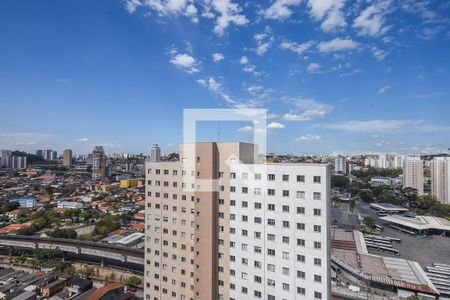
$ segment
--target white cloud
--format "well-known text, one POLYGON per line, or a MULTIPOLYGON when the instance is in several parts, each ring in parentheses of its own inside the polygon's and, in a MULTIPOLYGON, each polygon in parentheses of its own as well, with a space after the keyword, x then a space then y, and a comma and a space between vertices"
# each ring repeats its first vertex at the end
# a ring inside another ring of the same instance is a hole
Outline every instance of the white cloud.
POLYGON ((323 118, 333 110, 332 106, 322 102, 312 99, 307 99, 300 98, 296 99, 290 99, 286 101, 296 107, 288 113, 284 114, 283 118, 288 121, 307 121, 319 118, 323 118))
POLYGON ((268 51, 268 50, 272 45, 274 38, 272 34, 272 29, 268 26, 266 26, 263 33, 255 34, 254 37, 257 43, 257 46, 254 50, 258 55, 262 55, 268 51))
POLYGON ((16 146, 20 148, 33 146, 34 147, 37 145, 43 146, 44 144, 47 145, 47 143, 51 141, 55 137, 51 134, 45 133, 30 132, 12 133, 0 133, 0 149, 5 148, 5 149, 16 150, 16 146))
POLYGON ((355 19, 353 23, 353 27, 360 30, 359 33, 361 35, 374 36, 378 36, 384 34, 388 29, 389 31, 389 26, 385 26, 385 20, 384 15, 387 11, 390 5, 390 0, 386 0, 384 1, 379 1, 371 5, 361 12, 361 14, 355 19))
POLYGON ((354 70, 349 72, 340 74, 339 77, 343 78, 346 77, 355 75, 362 72, 362 70, 360 69, 354 69, 354 70))
POLYGON ((85 137, 81 137, 83 138, 79 138, 75 139, 75 142, 81 143, 85 143, 90 141, 90 139, 85 137))
POLYGON ((239 62, 241 63, 239 64, 248 64, 249 62, 248 58, 247 56, 243 56, 241 57, 239 62))
POLYGON ((199 63, 195 58, 190 55, 185 53, 181 54, 182 53, 177 53, 171 58, 170 63, 171 63, 177 67, 181 69, 182 69, 188 73, 196 73, 200 71, 199 67, 199 63))
POLYGON ((296 138, 295 140, 298 141, 320 141, 321 139, 322 138, 318 135, 312 135, 308 134, 308 135, 301 136, 296 138))
POLYGON ((316 127, 338 130, 352 132, 368 133, 387 132, 397 132, 415 125, 419 125, 422 121, 412 120, 367 120, 365 121, 349 121, 336 123, 322 124, 316 125, 316 127))
POLYGON ((321 66, 320 64, 316 63, 310 63, 307 68, 308 73, 316 73, 320 70, 321 66))
POLYGON ((201 79, 197 80, 197 83, 207 88, 214 93, 219 96, 226 102, 233 105, 237 105, 238 102, 225 92, 224 91, 222 83, 218 82, 215 78, 211 77, 209 77, 205 79, 201 79))
POLYGON ((381 61, 385 59, 387 57, 388 53, 385 51, 376 47, 372 47, 371 49, 375 58, 379 61, 381 61))
POLYGON ((164 16, 173 15, 175 16, 182 15, 190 18, 192 22, 196 23, 198 22, 197 9, 194 4, 194 0, 127 0, 124 2, 126 8, 129 13, 133 13, 140 7, 144 7, 154 11, 160 16, 164 16))
POLYGON ((275 0, 275 1, 269 8, 265 9, 262 13, 264 17, 268 19, 272 19, 283 20, 289 18, 292 14, 292 9, 290 8, 297 6, 301 3, 301 0, 275 0))
POLYGON ((205 80, 206 79, 201 79, 197 80, 198 83, 203 86, 208 88, 210 90, 216 92, 220 90, 221 88, 221 83, 217 82, 213 77, 210 77, 205 80))
POLYGON ((237 3, 234 3, 230 0, 209 0, 207 6, 213 8, 219 15, 216 20, 216 23, 214 28, 214 32, 220 36, 222 36, 227 28, 228 28, 231 23, 237 26, 241 26, 245 25, 249 22, 245 15, 241 14, 242 10, 237 3))
POLYGON ((322 52, 347 51, 355 49, 358 47, 358 43, 354 41, 351 39, 346 39, 336 38, 327 42, 321 42, 318 46, 319 51, 322 52))
POLYGON ((307 51, 309 49, 310 49, 314 42, 310 41, 304 43, 300 43, 288 41, 284 41, 280 44, 280 48, 284 50, 289 50, 295 52, 295 53, 300 55, 307 51))
POLYGON ((216 62, 220 61, 224 59, 224 55, 220 53, 216 53, 212 54, 213 61, 216 62))
POLYGON ((272 122, 268 124, 267 127, 269 129, 281 129, 285 127, 286 126, 282 124, 277 122, 272 122))
POLYGON ((381 140, 377 142, 376 143, 375 145, 379 147, 382 147, 386 145, 390 145, 391 143, 391 142, 383 140, 381 140))
POLYGON ((265 88, 261 85, 252 85, 246 88, 246 90, 251 94, 256 94, 262 92, 264 89, 265 88))
POLYGON ((378 94, 382 94, 386 92, 391 89, 391 86, 387 85, 384 85, 386 86, 382 86, 378 91, 378 94))
POLYGON ((242 127, 237 130, 240 132, 253 132, 253 127, 251 126, 244 126, 246 127, 242 127))
POLYGON ((334 30, 340 27, 345 27, 347 24, 345 20, 343 9, 345 5, 345 0, 308 0, 308 6, 310 9, 310 14, 315 20, 320 21, 324 20, 321 25, 321 29, 325 32, 329 32, 334 30))

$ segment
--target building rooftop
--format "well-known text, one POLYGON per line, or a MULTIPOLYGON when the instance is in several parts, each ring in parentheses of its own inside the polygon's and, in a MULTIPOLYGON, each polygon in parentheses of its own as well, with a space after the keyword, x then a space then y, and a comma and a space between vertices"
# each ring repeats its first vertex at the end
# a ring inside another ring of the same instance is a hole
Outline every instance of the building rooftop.
POLYGON ((437 290, 418 263, 404 259, 387 257, 368 253, 363 234, 358 230, 348 231, 337 228, 332 228, 331 235, 332 261, 355 275, 363 279, 379 283, 385 285, 394 286, 400 289, 410 290, 430 294, 438 294, 437 290))
POLYGON ((380 217, 381 220, 392 223, 404 226, 418 230, 437 229, 437 230, 450 231, 450 221, 442 218, 430 216, 417 216, 414 218, 406 217, 398 215, 392 215, 390 216, 380 217))

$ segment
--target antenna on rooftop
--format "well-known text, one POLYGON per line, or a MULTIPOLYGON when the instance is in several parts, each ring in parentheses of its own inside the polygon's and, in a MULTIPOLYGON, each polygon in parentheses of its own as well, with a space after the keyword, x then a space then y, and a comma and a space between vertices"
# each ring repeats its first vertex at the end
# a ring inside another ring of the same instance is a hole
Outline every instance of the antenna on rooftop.
POLYGON ((218 121, 218 130, 217 134, 218 142, 220 142, 220 136, 221 132, 220 121, 218 121))

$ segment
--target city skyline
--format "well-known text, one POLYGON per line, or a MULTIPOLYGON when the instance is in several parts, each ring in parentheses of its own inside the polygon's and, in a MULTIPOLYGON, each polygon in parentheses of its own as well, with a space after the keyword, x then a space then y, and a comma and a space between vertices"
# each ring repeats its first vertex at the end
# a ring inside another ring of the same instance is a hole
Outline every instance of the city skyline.
MULTIPOLYGON (((0 51, 0 97, 4 113, 0 122, 0 148, 33 152, 38 149, 73 149, 74 153, 89 153, 95 145, 102 145, 107 153, 119 152, 148 153, 152 143, 160 143, 163 153, 176 152, 178 144, 182 142, 182 116, 184 108, 227 108, 255 107, 268 109, 268 151, 279 153, 359 153, 368 151, 413 154, 444 151, 450 146, 444 143, 450 136, 450 122, 445 114, 450 104, 445 101, 449 94, 449 21, 446 17, 450 8, 447 3, 420 1, 386 1, 362 2, 324 1, 322 7, 311 1, 276 1, 258 4, 224 0, 205 1, 202 5, 189 1, 180 1, 178 6, 162 1, 147 2, 132 0, 110 2, 30 3, 25 11, 19 3, 7 1, 2 4, 0 29, 4 46, 0 51), (54 9, 58 14, 48 13, 54 9)), ((225 141, 250 141, 250 123, 221 124, 221 138, 225 141)), ((211 122, 200 134, 201 140, 216 140, 217 124, 211 122)))

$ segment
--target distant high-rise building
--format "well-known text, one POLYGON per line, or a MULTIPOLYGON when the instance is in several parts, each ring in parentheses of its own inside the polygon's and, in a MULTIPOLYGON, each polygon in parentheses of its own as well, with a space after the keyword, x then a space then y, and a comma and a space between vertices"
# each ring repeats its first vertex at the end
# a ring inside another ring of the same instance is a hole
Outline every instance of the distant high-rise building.
POLYGON ((344 173, 344 174, 348 173, 347 162, 347 158, 343 156, 339 155, 335 157, 335 172, 337 172, 344 173))
POLYGON ((53 160, 57 160, 58 158, 57 151, 53 150, 51 154, 51 158, 49 159, 53 160))
POLYGON ((9 150, 1 150, 1 154, 0 167, 6 168, 10 168, 11 166, 11 158, 12 152, 9 150))
POLYGON ((424 185, 423 164, 423 160, 420 159, 420 157, 407 157, 404 162, 403 173, 403 188, 409 187, 417 189, 419 195, 424 194, 424 185))
POLYGON ((36 150, 36 153, 35 154, 37 157, 44 158, 44 151, 42 150, 36 150))
POLYGON ((67 167, 70 167, 72 163, 72 150, 70 149, 65 149, 63 153, 63 165, 67 167))
POLYGON ((92 179, 96 181, 104 179, 106 176, 106 157, 102 146, 95 146, 92 153, 92 179))
POLYGON ((436 197, 438 201, 446 204, 450 204, 450 158, 446 157, 437 157, 432 160, 431 165, 431 188, 432 196, 436 197))
POLYGON ((24 156, 11 156, 11 168, 14 169, 22 169, 27 167, 27 158, 24 156))
POLYGON ((330 169, 328 164, 257 164, 255 160, 256 145, 244 143, 197 143, 194 150, 188 151, 191 146, 181 145, 179 162, 146 162, 146 220, 145 259, 144 298, 165 300, 170 298, 203 300, 222 299, 331 299, 330 250, 329 234, 330 226, 329 206, 330 202, 330 169))
POLYGON ((158 162, 162 159, 160 159, 161 154, 161 150, 158 144, 153 144, 151 148, 150 155, 150 162, 158 162))

